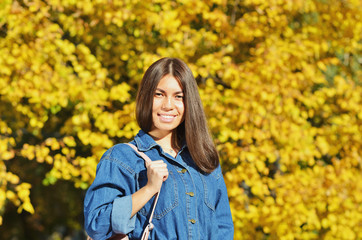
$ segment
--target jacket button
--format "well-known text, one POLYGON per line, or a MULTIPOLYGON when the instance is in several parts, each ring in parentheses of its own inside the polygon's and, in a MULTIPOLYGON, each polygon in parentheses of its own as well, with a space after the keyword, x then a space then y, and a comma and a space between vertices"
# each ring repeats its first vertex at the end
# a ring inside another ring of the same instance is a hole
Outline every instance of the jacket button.
POLYGON ((188 172, 187 171, 187 169, 183 169, 177 172, 182 173, 188 172))
POLYGON ((190 219, 192 220, 188 220, 193 224, 197 223, 196 222, 196 220, 194 219, 190 219))
POLYGON ((194 196, 194 193, 193 192, 190 192, 186 193, 186 194, 192 197, 194 196))

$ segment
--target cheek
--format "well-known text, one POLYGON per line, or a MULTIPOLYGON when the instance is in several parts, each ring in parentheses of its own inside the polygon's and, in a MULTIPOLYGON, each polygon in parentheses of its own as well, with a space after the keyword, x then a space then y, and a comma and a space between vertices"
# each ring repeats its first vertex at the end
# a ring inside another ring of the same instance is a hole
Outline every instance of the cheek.
POLYGON ((184 112, 184 108, 185 110, 184 103, 183 102, 179 102, 174 105, 177 107, 177 108, 180 114, 181 113, 183 116, 184 112))
POLYGON ((162 102, 158 99, 154 98, 153 101, 152 109, 153 111, 157 111, 160 107, 162 104, 162 102))

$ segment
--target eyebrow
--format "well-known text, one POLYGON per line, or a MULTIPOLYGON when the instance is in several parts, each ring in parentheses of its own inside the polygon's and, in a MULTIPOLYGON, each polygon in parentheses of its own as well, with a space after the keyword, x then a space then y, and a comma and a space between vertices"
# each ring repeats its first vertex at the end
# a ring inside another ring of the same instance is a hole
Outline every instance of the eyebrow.
MULTIPOLYGON (((156 92, 157 90, 163 93, 166 93, 166 91, 162 89, 158 88, 157 87, 156 92)), ((176 91, 178 92, 174 92, 174 94, 183 94, 183 91, 176 91)))

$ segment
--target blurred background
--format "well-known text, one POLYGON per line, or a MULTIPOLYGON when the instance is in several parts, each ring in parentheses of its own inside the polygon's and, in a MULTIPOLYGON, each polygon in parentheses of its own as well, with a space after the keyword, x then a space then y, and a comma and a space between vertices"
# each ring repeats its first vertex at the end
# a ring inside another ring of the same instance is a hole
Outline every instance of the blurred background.
POLYGON ((83 227, 83 201, 85 192, 94 179, 96 166, 102 154, 115 143, 130 141, 139 130, 134 115, 136 89, 144 72, 154 61, 166 56, 181 58, 190 66, 197 81, 212 133, 219 152, 229 195, 235 228, 235 239, 362 239, 362 84, 361 79, 362 49, 362 1, 356 0, 160 0, 0 0, 0 239, 24 239, 85 239, 83 227))

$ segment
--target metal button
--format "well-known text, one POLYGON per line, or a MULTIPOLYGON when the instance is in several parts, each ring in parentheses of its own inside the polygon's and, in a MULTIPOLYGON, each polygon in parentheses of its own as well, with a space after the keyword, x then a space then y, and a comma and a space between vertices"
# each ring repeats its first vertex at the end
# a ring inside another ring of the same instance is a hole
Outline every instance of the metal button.
POLYGON ((192 220, 188 220, 193 224, 197 223, 196 222, 196 220, 194 219, 190 219, 192 220))
POLYGON ((186 194, 192 197, 194 196, 194 193, 193 192, 190 192, 186 193, 186 194))
POLYGON ((183 169, 180 171, 177 172, 182 173, 188 172, 187 171, 187 169, 183 169))

